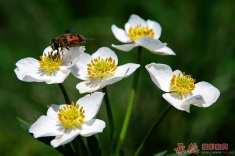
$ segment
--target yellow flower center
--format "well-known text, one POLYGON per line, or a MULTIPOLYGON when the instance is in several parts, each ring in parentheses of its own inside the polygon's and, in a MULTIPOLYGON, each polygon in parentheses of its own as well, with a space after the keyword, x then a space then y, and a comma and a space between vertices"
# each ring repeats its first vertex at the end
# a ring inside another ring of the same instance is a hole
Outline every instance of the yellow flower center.
POLYGON ((58 118, 62 125, 66 128, 68 128, 73 129, 78 127, 83 124, 84 124, 84 122, 85 114, 84 116, 85 110, 84 111, 82 106, 81 108, 78 103, 75 107, 73 102, 72 101, 71 105, 67 105, 60 109, 59 108, 58 118))
POLYGON ((175 93, 178 97, 182 99, 182 98, 186 98, 189 94, 191 94, 194 89, 195 89, 195 85, 194 83, 196 80, 192 78, 191 79, 191 75, 185 75, 185 73, 181 74, 180 73, 176 76, 177 75, 173 75, 173 76, 170 83, 170 91, 175 93))
POLYGON ((149 26, 145 26, 145 27, 140 24, 141 25, 138 25, 134 27, 130 27, 128 34, 131 40, 134 41, 138 39, 139 38, 148 36, 153 37, 154 37, 154 33, 153 29, 149 28, 147 27, 149 26))
POLYGON ((116 73, 115 72, 115 71, 117 67, 115 64, 115 59, 114 61, 111 57, 104 59, 99 57, 94 59, 88 64, 87 63, 88 69, 87 67, 89 78, 93 79, 96 78, 98 78, 100 80, 104 78, 105 77, 111 76, 116 73))
POLYGON ((52 54, 52 52, 49 52, 47 56, 44 52, 44 57, 40 56, 41 61, 40 59, 39 64, 42 70, 47 73, 52 73, 58 70, 59 69, 61 64, 62 64, 62 60, 60 55, 61 54, 57 53, 52 54))

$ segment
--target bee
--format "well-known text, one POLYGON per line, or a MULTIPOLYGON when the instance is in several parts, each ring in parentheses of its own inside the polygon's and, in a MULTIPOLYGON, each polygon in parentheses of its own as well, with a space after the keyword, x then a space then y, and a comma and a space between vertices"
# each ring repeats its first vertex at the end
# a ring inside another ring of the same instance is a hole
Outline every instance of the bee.
POLYGON ((62 51, 63 53, 63 49, 66 48, 68 51, 70 47, 72 47, 80 45, 83 43, 84 43, 89 40, 95 40, 91 38, 86 38, 82 36, 77 34, 73 34, 73 33, 76 29, 77 28, 73 27, 69 29, 65 32, 65 33, 52 39, 50 42, 51 48, 54 50, 52 51, 57 50, 57 52, 59 52, 59 48, 60 48, 60 52, 62 51))

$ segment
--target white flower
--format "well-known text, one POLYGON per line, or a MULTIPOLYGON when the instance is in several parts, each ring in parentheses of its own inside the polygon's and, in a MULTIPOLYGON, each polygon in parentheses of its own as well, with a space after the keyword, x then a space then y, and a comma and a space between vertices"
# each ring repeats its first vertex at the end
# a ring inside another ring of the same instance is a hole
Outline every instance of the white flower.
POLYGON ((216 102, 220 94, 220 91, 216 88, 207 82, 201 82, 194 84, 195 80, 191 78, 191 75, 186 75, 180 71, 175 69, 174 73, 172 70, 168 65, 151 63, 151 64, 146 65, 146 68, 150 75, 154 83, 162 90, 170 93, 166 93, 162 95, 165 100, 167 101, 176 108, 180 110, 184 110, 185 111, 190 112, 190 106, 191 104, 199 107, 208 107, 214 103, 215 102, 216 102))
POLYGON ((63 52, 57 53, 57 50, 56 50, 52 52, 52 48, 49 46, 44 50, 43 55, 39 58, 41 58, 41 60, 37 60, 33 58, 28 57, 20 60, 16 63, 17 68, 14 70, 18 78, 19 79, 26 82, 46 82, 47 84, 60 83, 61 83, 66 79, 70 72, 70 67, 71 67, 77 62, 81 55, 85 50, 84 46, 71 47, 69 51, 65 48, 64 47, 63 52))
POLYGON ((135 47, 140 46, 144 47, 149 50, 155 54, 168 55, 175 55, 175 54, 170 48, 166 46, 166 43, 162 43, 158 40, 161 34, 161 26, 157 22, 150 20, 145 21, 137 15, 133 14, 132 14, 129 19, 127 23, 125 25, 125 30, 119 28, 115 25, 112 25, 111 29, 115 37, 120 41, 124 43, 128 43, 130 44, 118 45, 113 45, 112 43, 112 46, 120 50, 125 51, 129 51, 135 47), (135 42, 133 43, 130 42, 135 42))
POLYGON ((102 132, 105 126, 105 122, 101 120, 97 119, 92 119, 98 112, 102 103, 102 100, 105 93, 97 92, 94 93, 83 97, 78 100, 76 105, 73 104, 69 105, 65 104, 60 105, 56 105, 52 104, 50 108, 49 108, 47 112, 47 116, 41 116, 35 123, 30 126, 29 132, 33 134, 34 138, 52 136, 56 137, 51 141, 51 145, 55 148, 59 146, 67 143, 73 140, 76 136, 80 135, 86 137, 102 132))
POLYGON ((106 47, 103 47, 99 49, 93 54, 91 55, 84 53, 76 64, 72 67, 72 71, 71 71, 74 76, 84 81, 77 84, 76 88, 78 89, 80 93, 91 92, 93 92, 106 86, 107 85, 112 84, 123 79, 123 78, 127 77, 133 73, 140 65, 139 64, 129 63, 121 66, 117 66, 118 62, 118 59, 115 53, 110 49, 106 47))

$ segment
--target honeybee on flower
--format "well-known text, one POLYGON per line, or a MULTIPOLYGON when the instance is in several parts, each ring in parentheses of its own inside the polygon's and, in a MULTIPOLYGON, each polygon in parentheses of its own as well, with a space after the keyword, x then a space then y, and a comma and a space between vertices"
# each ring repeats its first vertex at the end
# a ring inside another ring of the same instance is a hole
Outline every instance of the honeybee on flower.
POLYGON ((65 33, 54 38, 50 41, 50 44, 53 51, 56 50, 58 51, 56 52, 61 52, 65 47, 68 50, 70 50, 70 47, 73 47, 78 46, 85 42, 91 40, 95 40, 91 38, 83 37, 83 36, 78 34, 74 34, 74 32, 76 29, 77 28, 73 27, 69 29, 65 32, 65 33), (59 49, 60 47, 60 51, 59 49))
POLYGON ((15 72, 17 77, 21 80, 27 82, 46 82, 47 84, 51 84, 62 83, 67 77, 70 74, 71 70, 70 68, 77 62, 85 50, 85 46, 81 46, 71 47, 69 52, 66 48, 63 55, 61 52, 53 51, 53 49, 49 45, 44 51, 42 55, 39 60, 29 57, 19 60, 16 64, 15 72))

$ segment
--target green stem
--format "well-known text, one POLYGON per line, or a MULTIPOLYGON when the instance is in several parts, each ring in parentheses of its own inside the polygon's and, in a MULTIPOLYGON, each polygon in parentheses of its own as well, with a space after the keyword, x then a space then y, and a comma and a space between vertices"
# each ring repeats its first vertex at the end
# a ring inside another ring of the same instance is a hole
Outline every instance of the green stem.
POLYGON ((160 116, 155 122, 145 137, 137 150, 134 155, 134 156, 138 156, 141 152, 144 146, 146 141, 150 138, 157 127, 161 122, 165 116, 169 111, 171 107, 171 106, 169 103, 168 105, 164 110, 160 116))
POLYGON ((105 100, 107 114, 109 123, 110 135, 110 142, 109 149, 107 155, 110 156, 113 152, 113 148, 115 135, 115 131, 113 117, 110 103, 108 95, 107 88, 105 87, 104 86, 103 91, 105 94, 104 98, 105 100))
POLYGON ((60 83, 58 84, 62 92, 65 99, 66 104, 71 104, 70 100, 69 99, 68 95, 62 83, 60 83))
POLYGON ((92 156, 89 149, 86 145, 84 141, 80 135, 76 138, 78 138, 80 145, 82 148, 85 156, 92 156))
POLYGON ((73 144, 70 146, 73 146, 74 151, 75 149, 76 156, 83 156, 84 154, 83 155, 83 150, 78 150, 82 148, 81 147, 79 140, 75 139, 71 142, 69 143, 73 144))
MULTIPOLYGON (((121 149, 123 145, 123 143, 125 139, 126 134, 130 120, 132 112, 135 99, 136 92, 137 88, 139 75, 140 69, 137 69, 135 73, 134 72, 134 77, 131 93, 128 105, 127 110, 124 121, 119 138, 116 149, 114 155, 117 156, 118 156, 121 149)), ((139 45, 138 49, 137 64, 140 64, 141 59, 141 55, 142 47, 140 46, 139 45)))

